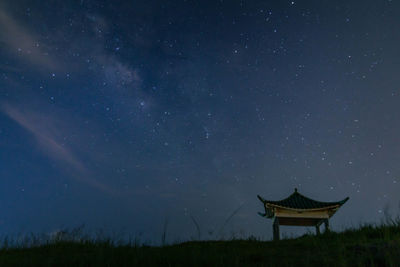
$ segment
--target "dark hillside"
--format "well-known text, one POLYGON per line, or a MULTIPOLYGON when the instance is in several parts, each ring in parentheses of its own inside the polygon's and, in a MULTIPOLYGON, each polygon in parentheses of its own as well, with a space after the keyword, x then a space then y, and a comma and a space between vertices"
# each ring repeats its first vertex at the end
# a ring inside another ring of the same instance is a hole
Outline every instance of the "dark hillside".
POLYGON ((294 239, 288 239, 275 242, 271 241, 259 241, 251 238, 247 240, 213 241, 195 241, 160 247, 155 247, 131 245, 117 245, 109 241, 48 241, 47 244, 32 247, 4 248, 0 250, 0 266, 247 266, 251 265, 260 266, 395 266, 400 266, 400 229, 398 225, 384 226, 376 226, 368 225, 339 233, 332 232, 318 236, 307 235, 294 239))

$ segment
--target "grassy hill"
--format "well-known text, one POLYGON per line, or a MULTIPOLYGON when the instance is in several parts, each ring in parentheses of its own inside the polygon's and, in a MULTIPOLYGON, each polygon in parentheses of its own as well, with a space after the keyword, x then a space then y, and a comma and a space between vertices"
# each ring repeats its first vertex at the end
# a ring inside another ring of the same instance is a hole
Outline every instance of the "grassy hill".
POLYGON ((131 244, 117 245, 109 240, 104 241, 82 240, 63 238, 55 238, 36 245, 24 245, 17 247, 8 247, 5 242, 0 252, 0 266, 250 266, 381 266, 400 266, 400 225, 396 223, 377 226, 373 225, 366 225, 356 229, 351 229, 340 233, 330 232, 319 236, 307 235, 297 238, 278 241, 259 241, 252 238, 245 240, 213 241, 195 241, 159 247, 153 247, 131 244))

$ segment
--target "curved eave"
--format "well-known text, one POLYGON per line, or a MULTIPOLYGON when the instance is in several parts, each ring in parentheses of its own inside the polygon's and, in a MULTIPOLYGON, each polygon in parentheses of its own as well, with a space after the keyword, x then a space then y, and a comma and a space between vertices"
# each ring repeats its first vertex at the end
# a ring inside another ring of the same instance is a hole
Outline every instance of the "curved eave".
POLYGON ((257 195, 257 197, 261 202, 266 203, 266 200, 264 199, 259 195, 257 195))
POLYGON ((344 204, 349 200, 349 196, 344 199, 340 201, 336 202, 321 202, 310 199, 313 201, 324 204, 328 204, 327 206, 319 208, 307 208, 305 209, 293 208, 281 205, 275 204, 277 202, 281 202, 279 201, 272 201, 263 199, 261 196, 257 195, 257 196, 261 202, 263 202, 265 206, 276 207, 289 209, 296 210, 302 210, 300 211, 309 210, 318 210, 329 209, 337 207, 337 206, 340 207, 344 204))
POLYGON ((258 212, 258 215, 262 217, 269 218, 266 213, 264 213, 258 212))

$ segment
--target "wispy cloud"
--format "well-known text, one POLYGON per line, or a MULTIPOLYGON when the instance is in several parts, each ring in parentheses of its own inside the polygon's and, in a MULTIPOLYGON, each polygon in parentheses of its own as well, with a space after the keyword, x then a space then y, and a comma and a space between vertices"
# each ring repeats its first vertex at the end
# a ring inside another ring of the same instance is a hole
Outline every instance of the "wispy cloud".
POLYGON ((44 48, 44 45, 40 42, 40 38, 19 23, 13 17, 8 14, 5 9, 0 6, 0 41, 6 45, 9 51, 21 55, 21 58, 25 59, 31 63, 37 66, 45 69, 49 71, 51 70, 53 71, 59 69, 59 65, 56 60, 53 59, 44 48))
POLYGON ((63 143, 63 131, 65 128, 52 117, 47 115, 30 110, 22 110, 8 104, 3 104, 1 107, 5 114, 29 132, 34 136, 41 150, 52 159, 57 161, 63 163, 67 170, 73 170, 73 177, 93 187, 112 194, 112 190, 104 184, 92 178, 92 173, 86 168, 84 164, 73 152, 68 146, 63 143))

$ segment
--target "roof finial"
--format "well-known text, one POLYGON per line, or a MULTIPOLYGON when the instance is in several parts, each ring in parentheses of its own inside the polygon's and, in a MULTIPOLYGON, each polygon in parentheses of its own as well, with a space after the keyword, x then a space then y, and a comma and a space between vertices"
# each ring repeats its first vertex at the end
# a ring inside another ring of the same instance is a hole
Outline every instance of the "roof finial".
POLYGON ((296 189, 298 188, 293 189, 295 190, 295 192, 299 191, 296 189))

